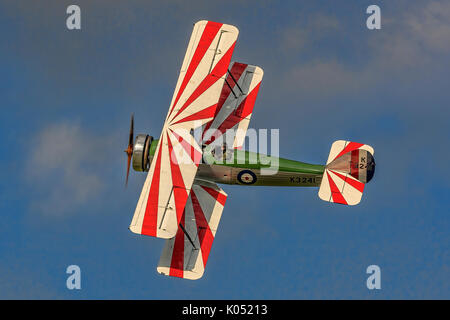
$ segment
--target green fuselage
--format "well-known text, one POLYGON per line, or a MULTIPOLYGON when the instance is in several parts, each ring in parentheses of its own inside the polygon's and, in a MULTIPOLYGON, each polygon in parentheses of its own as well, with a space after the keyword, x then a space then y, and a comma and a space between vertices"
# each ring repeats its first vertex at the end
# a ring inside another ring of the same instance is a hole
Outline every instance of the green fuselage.
MULTIPOLYGON (((317 165, 281 158, 266 155, 248 151, 232 149, 223 154, 219 154, 212 156, 209 151, 204 151, 204 155, 199 167, 196 178, 203 179, 225 184, 253 185, 266 186, 319 186, 323 175, 325 166, 321 165, 317 165)), ((150 149, 150 157, 153 157, 158 140, 154 140, 150 149)))

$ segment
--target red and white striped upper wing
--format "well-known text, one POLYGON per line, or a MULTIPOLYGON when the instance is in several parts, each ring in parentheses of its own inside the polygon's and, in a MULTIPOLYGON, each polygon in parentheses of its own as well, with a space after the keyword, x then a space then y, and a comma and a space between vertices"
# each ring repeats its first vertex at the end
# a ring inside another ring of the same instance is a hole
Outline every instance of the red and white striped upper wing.
POLYGON ((233 142, 233 148, 241 148, 244 142, 245 137, 260 86, 263 76, 263 71, 260 67, 236 62, 233 62, 231 66, 224 84, 213 120, 207 123, 203 130, 203 144, 208 145, 228 130, 233 130, 226 133, 233 135, 226 139, 233 142))
POLYGON ((190 40, 173 97, 159 141, 130 226, 130 230, 136 233, 163 238, 173 238, 178 230, 178 224, 182 217, 184 208, 201 159, 202 150, 191 134, 193 130, 211 120, 214 115, 238 35, 238 30, 234 26, 208 21, 200 21, 195 24, 190 40))
POLYGON ((195 280, 202 277, 216 233, 223 209, 227 196, 225 192, 214 183, 203 181, 196 181, 193 185, 180 222, 179 223, 179 228, 175 237, 166 241, 157 269, 160 274, 195 280))
POLYGON ((354 142, 340 140, 333 143, 330 152, 321 183, 318 194, 321 199, 325 201, 349 205, 357 205, 361 200, 364 189, 365 183, 369 181, 373 176, 374 164, 372 155, 375 152, 371 146, 354 142))

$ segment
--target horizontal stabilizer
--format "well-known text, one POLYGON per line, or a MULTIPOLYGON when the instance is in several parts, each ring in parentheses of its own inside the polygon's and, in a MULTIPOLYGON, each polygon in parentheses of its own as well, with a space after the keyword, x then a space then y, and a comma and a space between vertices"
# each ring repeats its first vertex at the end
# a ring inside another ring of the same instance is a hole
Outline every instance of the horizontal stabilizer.
POLYGON ((375 169, 375 162, 373 156, 374 151, 371 146, 354 142, 340 140, 333 143, 330 152, 321 183, 318 194, 321 199, 325 201, 349 205, 357 205, 361 200, 365 185, 368 182, 372 179, 375 169))

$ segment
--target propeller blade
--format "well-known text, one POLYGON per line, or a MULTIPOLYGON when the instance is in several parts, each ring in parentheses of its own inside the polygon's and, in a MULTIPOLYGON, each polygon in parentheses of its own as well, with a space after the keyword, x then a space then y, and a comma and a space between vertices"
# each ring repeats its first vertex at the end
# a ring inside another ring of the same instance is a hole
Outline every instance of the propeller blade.
POLYGON ((131 145, 132 147, 133 143, 134 126, 134 114, 132 114, 131 119, 130 129, 129 138, 129 146, 131 145))
POLYGON ((127 186, 129 174, 129 172, 131 160, 133 153, 133 148, 134 128, 134 114, 132 114, 131 117, 130 129, 129 136, 129 141, 127 149, 123 151, 127 154, 127 166, 126 181, 126 185, 124 186, 127 186))
POLYGON ((129 174, 130 164, 132 155, 130 154, 128 154, 127 165, 126 183, 125 187, 126 186, 127 186, 129 174))

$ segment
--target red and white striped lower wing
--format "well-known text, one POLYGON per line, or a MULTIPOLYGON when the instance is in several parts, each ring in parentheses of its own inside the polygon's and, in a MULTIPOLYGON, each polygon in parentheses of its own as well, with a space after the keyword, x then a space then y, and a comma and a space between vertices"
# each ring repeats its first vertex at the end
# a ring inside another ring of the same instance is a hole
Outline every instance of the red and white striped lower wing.
POLYGON ((157 269, 160 274, 195 280, 202 277, 216 233, 223 209, 227 196, 225 192, 220 188, 216 184, 204 181, 196 181, 193 185, 181 219, 179 223, 179 227, 175 237, 166 241, 157 269))
POLYGON ((193 130, 201 126, 213 118, 224 82, 238 35, 237 27, 209 21, 196 22, 187 50, 173 97, 159 141, 129 229, 135 233, 169 239, 175 236, 201 159, 201 148, 192 136, 193 130))
POLYGON ((224 142, 229 141, 233 141, 232 148, 241 148, 244 142, 245 137, 260 86, 263 76, 263 71, 260 67, 234 62, 231 66, 224 84, 213 120, 207 123, 203 130, 203 144, 208 145, 227 132, 230 136, 223 138, 224 142))
POLYGON ((375 163, 373 159, 374 150, 371 146, 354 142, 340 140, 333 143, 330 152, 321 183, 318 194, 321 199, 325 201, 349 205, 355 205, 360 202, 363 194, 365 183, 369 182, 374 173, 375 163))

